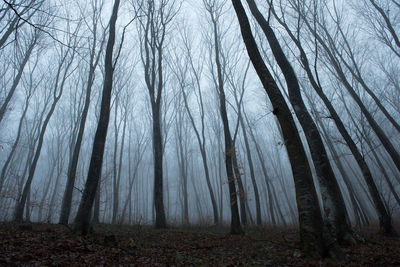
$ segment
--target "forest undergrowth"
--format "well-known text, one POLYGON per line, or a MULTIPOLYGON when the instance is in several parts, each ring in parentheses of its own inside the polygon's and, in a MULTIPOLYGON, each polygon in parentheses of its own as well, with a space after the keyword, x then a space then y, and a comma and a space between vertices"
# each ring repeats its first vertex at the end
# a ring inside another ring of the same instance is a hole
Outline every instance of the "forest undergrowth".
POLYGON ((0 266, 135 266, 400 266, 400 239, 379 236, 375 227, 364 228, 358 232, 366 239, 365 243, 342 247, 349 257, 349 262, 339 264, 324 260, 316 260, 304 258, 299 249, 299 238, 296 229, 265 227, 259 229, 253 228, 246 229, 246 235, 228 235, 228 228, 202 227, 172 227, 166 230, 157 230, 150 226, 138 225, 133 226, 96 224, 91 234, 85 237, 74 235, 68 227, 54 224, 26 224, 0 223, 0 266))

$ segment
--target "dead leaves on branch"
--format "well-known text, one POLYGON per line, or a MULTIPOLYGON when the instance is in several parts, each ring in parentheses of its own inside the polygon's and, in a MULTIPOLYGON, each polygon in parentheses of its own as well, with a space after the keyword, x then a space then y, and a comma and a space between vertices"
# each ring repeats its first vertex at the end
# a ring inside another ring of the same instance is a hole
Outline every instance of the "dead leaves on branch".
MULTIPOLYGON (((238 266, 242 265, 247 266, 283 265, 298 266, 332 265, 328 260, 322 261, 306 259, 297 251, 298 238, 296 232, 287 230, 267 229, 256 231, 249 230, 245 236, 231 236, 226 234, 227 231, 221 231, 201 229, 182 229, 156 230, 150 227, 114 226, 99 226, 95 228, 95 234, 87 237, 74 236, 64 227, 57 225, 34 224, 32 228, 21 228, 11 224, 0 224, 0 266, 19 266, 23 265, 36 266, 88 266, 109 266, 114 265, 131 266, 238 266)), ((363 266, 367 265, 386 266, 400 266, 400 241, 366 233, 368 242, 343 248, 351 259, 345 266, 363 266)))

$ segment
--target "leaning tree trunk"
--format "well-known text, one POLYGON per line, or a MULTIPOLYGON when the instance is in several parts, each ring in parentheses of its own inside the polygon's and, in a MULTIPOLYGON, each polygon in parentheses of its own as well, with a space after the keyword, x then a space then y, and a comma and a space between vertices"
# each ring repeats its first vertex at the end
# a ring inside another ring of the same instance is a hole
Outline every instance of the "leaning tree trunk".
POLYGON ((27 50, 21 63, 19 66, 17 74, 13 81, 12 85, 5 99, 0 108, 0 122, 2 121, 7 110, 7 108, 18 86, 23 74, 25 66, 26 66, 35 46, 37 43, 38 37, 34 36, 32 41, 29 45, 27 50))
POLYGON ((81 116, 78 133, 70 162, 69 164, 68 171, 67 183, 65 189, 62 201, 61 212, 59 222, 61 224, 68 224, 71 209, 73 190, 76 178, 76 174, 78 163, 79 156, 83 140, 84 131, 86 123, 90 102, 91 92, 94 80, 94 76, 95 70, 100 58, 100 51, 95 60, 95 51, 93 47, 90 58, 90 62, 88 79, 86 89, 86 93, 84 107, 81 116))
MULTIPOLYGON (((387 213, 382 200, 379 194, 375 183, 372 177, 372 174, 364 158, 361 154, 357 146, 350 135, 329 99, 328 98, 323 91, 321 86, 313 76, 307 56, 300 42, 290 30, 286 24, 277 17, 275 13, 274 14, 278 21, 286 30, 289 35, 300 51, 300 56, 303 67, 312 86, 315 91, 324 103, 333 119, 338 130, 347 144, 355 159, 363 175, 364 180, 368 186, 369 192, 373 200, 375 208, 379 216, 380 225, 381 231, 388 234, 394 232, 389 214, 387 213)), ((332 55, 331 60, 335 60, 332 55)), ((319 42, 322 42, 321 38, 319 42)))
POLYGON ((264 88, 270 99, 274 109, 274 113, 278 119, 282 130, 292 169, 296 192, 296 197, 299 216, 299 221, 301 246, 306 255, 321 257, 325 255, 326 249, 322 236, 323 232, 323 222, 310 168, 308 163, 306 154, 289 108, 285 100, 276 83, 273 79, 262 58, 252 33, 249 21, 243 6, 239 0, 232 0, 233 5, 239 22, 242 35, 247 51, 258 76, 260 79, 264 88))
POLYGON ((305 24, 318 42, 324 49, 329 59, 331 64, 337 75, 339 79, 350 95, 360 108, 374 132, 390 156, 393 162, 396 166, 400 172, 400 154, 395 148, 393 144, 383 130, 378 124, 373 117, 369 111, 348 80, 347 81, 346 75, 343 71, 337 59, 331 50, 321 37, 305 18, 304 20, 305 24))
POLYGON ((301 95, 300 88, 296 75, 292 67, 284 53, 277 39, 275 34, 267 21, 260 12, 255 4, 254 0, 247 0, 252 13, 261 27, 268 41, 274 56, 285 78, 289 94, 289 99, 293 107, 297 117, 304 131, 310 150, 313 163, 316 171, 321 193, 324 210, 325 223, 326 231, 324 236, 330 244, 336 239, 340 242, 344 240, 347 236, 351 236, 351 227, 348 222, 346 208, 342 194, 332 168, 321 137, 315 124, 305 105, 301 95))
POLYGON ((112 92, 114 66, 113 59, 113 51, 115 40, 115 28, 120 0, 115 0, 109 26, 109 37, 106 49, 105 62, 105 76, 103 88, 101 107, 98 125, 94 139, 91 159, 87 179, 75 221, 75 226, 74 230, 84 235, 88 234, 91 214, 93 204, 101 175, 102 164, 110 114, 111 90, 112 92))
POLYGON ((24 187, 22 195, 17 204, 15 208, 14 219, 17 222, 23 222, 23 213, 26 202, 31 186, 34 176, 37 165, 41 152, 44 140, 44 136, 49 122, 55 110, 56 106, 62 95, 66 80, 68 75, 68 71, 73 62, 74 52, 70 60, 67 64, 61 82, 59 89, 59 85, 62 68, 67 57, 69 53, 67 51, 62 58, 57 71, 57 75, 53 95, 53 101, 49 111, 45 119, 41 128, 37 146, 33 159, 29 167, 29 171, 27 180, 24 187))
MULTIPOLYGON (((222 68, 220 60, 219 43, 217 33, 217 26, 215 21, 213 21, 214 31, 215 64, 217 65, 218 87, 220 110, 220 114, 223 126, 224 135, 225 151, 225 166, 228 179, 228 184, 230 197, 231 215, 231 226, 230 230, 231 234, 242 234, 243 232, 240 221, 239 217, 239 213, 237 199, 237 192, 235 182, 235 177, 233 160, 235 156, 235 148, 233 144, 232 139, 230 132, 229 126, 229 122, 227 114, 225 94, 224 90, 222 74, 222 68)), ((240 202, 244 205, 243 201, 240 202)))
MULTIPOLYGON (((218 211, 217 204, 211 183, 209 170, 205 145, 206 140, 204 134, 204 109, 201 91, 199 90, 199 94, 201 113, 202 128, 201 129, 202 133, 201 138, 199 131, 196 126, 194 119, 190 111, 188 103, 186 94, 184 91, 182 92, 185 106, 192 126, 196 136, 201 153, 203 166, 205 175, 206 182, 210 197, 211 203, 213 208, 213 212, 214 224, 218 224, 218 211)), ((198 88, 200 86, 200 82, 198 77, 196 75, 196 80, 198 88)))

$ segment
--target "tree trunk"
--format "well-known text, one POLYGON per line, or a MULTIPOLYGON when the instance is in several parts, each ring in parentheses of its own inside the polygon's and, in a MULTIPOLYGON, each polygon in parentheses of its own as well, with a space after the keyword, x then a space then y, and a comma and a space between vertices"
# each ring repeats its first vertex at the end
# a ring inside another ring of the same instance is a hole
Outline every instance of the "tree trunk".
MULTIPOLYGON (((382 231, 388 233, 393 233, 393 228, 391 225, 391 219, 387 217, 388 215, 384 208, 384 206, 377 189, 372 177, 372 174, 364 158, 361 154, 355 143, 351 137, 333 106, 323 91, 321 86, 314 78, 305 52, 299 40, 292 34, 287 25, 278 19, 274 12, 275 17, 282 26, 284 26, 289 35, 299 49, 302 63, 312 86, 326 106, 338 130, 344 139, 355 159, 363 175, 364 180, 368 186, 369 192, 373 199, 374 205, 379 215, 380 221, 380 226, 382 231)), ((343 74, 337 63, 325 44, 315 31, 312 31, 311 25, 308 24, 308 27, 330 56, 329 57, 333 64, 337 72, 343 74)), ((339 77, 345 77, 343 76, 339 75, 339 77)), ((351 87, 347 82, 346 84, 351 87)))
MULTIPOLYGON (((95 52, 94 48, 91 53, 90 59, 90 63, 89 74, 86 89, 86 93, 84 106, 81 117, 80 121, 78 134, 76 138, 75 144, 73 150, 72 156, 69 163, 67 181, 62 201, 61 212, 59 222, 61 224, 68 224, 71 208, 73 192, 75 182, 76 178, 76 173, 78 164, 79 156, 82 144, 84 132, 85 127, 90 103, 91 92, 94 80, 94 76, 95 70, 100 58, 100 50, 95 61, 95 52)), ((93 39, 96 40, 96 38, 93 39)))
POLYGON ((109 37, 106 49, 105 62, 105 77, 104 81, 100 114, 98 125, 94 139, 92 152, 87 179, 75 221, 75 232, 85 235, 88 233, 91 213, 94 200, 100 179, 107 131, 109 122, 111 94, 113 82, 114 63, 113 62, 113 49, 115 41, 115 28, 120 0, 115 0, 109 26, 109 37))
POLYGON ((160 113, 159 107, 152 105, 153 123, 153 146, 154 168, 154 205, 156 213, 155 216, 155 228, 167 228, 166 219, 163 198, 163 156, 161 128, 160 113))
MULTIPOLYGON (((194 119, 190 111, 186 94, 183 90, 183 95, 185 107, 188 113, 190 121, 195 133, 197 139, 201 154, 204 171, 207 186, 209 193, 213 211, 214 224, 218 224, 218 209, 210 179, 209 167, 208 166, 206 150, 205 145, 206 140, 204 136, 204 110, 201 92, 199 88, 200 107, 201 109, 202 131, 202 138, 200 138, 200 135, 195 124, 194 119)), ((200 83, 197 79, 198 87, 200 83)))
POLYGON ((254 172, 254 168, 251 153, 251 151, 247 135, 247 133, 243 120, 242 115, 239 116, 239 121, 242 129, 244 142, 245 144, 247 159, 249 166, 250 173, 250 177, 252 182, 254 194, 255 195, 256 213, 256 222, 259 227, 261 224, 261 213, 260 200, 258 188, 254 172))
POLYGON ((37 146, 32 162, 29 167, 29 172, 27 180, 24 187, 22 195, 16 206, 14 216, 14 220, 17 222, 23 222, 23 213, 27 198, 34 176, 37 165, 41 152, 44 140, 44 136, 49 122, 54 112, 56 106, 62 95, 65 83, 68 75, 68 71, 73 61, 74 53, 72 54, 71 58, 66 67, 61 81, 60 88, 58 88, 60 80, 61 71, 65 61, 69 53, 67 51, 62 58, 58 68, 57 73, 56 81, 53 93, 53 101, 49 111, 45 119, 41 128, 37 146))
POLYGON ((310 168, 308 164, 307 158, 296 127, 290 111, 276 83, 273 79, 262 58, 252 33, 249 21, 243 6, 239 0, 232 0, 233 5, 239 22, 242 35, 248 54, 265 90, 269 97, 274 108, 273 112, 277 117, 281 127, 292 168, 296 191, 296 197, 299 216, 301 247, 305 254, 309 256, 316 256, 321 257, 325 255, 326 249, 322 236, 323 232, 322 226, 323 222, 310 168))
POLYGON ((323 203, 324 213, 326 231, 324 237, 330 240, 326 241, 330 243, 336 239, 340 242, 344 241, 345 237, 351 233, 351 227, 348 223, 345 203, 325 149, 322 139, 315 124, 304 103, 300 91, 300 87, 295 73, 292 67, 284 53, 272 29, 258 9, 254 0, 247 0, 251 11, 267 38, 273 54, 285 78, 289 94, 289 99, 293 107, 297 117, 303 129, 310 149, 311 155, 317 175, 323 203))
POLYGON ((13 81, 11 88, 9 91, 0 108, 0 123, 2 121, 7 110, 8 105, 12 98, 15 92, 22 77, 23 72, 26 65, 32 53, 34 48, 37 43, 37 36, 34 36, 28 48, 20 65, 19 66, 17 74, 13 81))

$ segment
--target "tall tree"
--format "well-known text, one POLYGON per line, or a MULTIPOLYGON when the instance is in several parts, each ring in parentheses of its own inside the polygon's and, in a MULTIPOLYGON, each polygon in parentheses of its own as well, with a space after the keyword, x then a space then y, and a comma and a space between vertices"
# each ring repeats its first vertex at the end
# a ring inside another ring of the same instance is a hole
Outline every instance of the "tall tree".
POLYGON ((27 181, 24 186, 23 192, 15 208, 14 219, 17 222, 23 222, 23 213, 24 209, 35 173, 38 161, 41 153, 45 135, 47 127, 64 90, 65 84, 68 78, 74 70, 70 70, 75 56, 75 50, 70 48, 77 45, 77 38, 70 38, 69 48, 61 47, 59 66, 58 64, 54 86, 52 89, 52 103, 44 121, 42 125, 41 125, 39 137, 32 162, 30 163, 27 181))
POLYGON ((245 10, 240 0, 232 0, 233 5, 239 22, 242 35, 248 53, 251 61, 264 88, 270 99, 273 106, 273 113, 277 116, 284 138, 292 169, 296 192, 296 197, 299 216, 299 227, 302 249, 306 255, 321 257, 329 250, 323 239, 323 222, 312 176, 306 154, 292 116, 283 96, 263 60, 260 53, 251 30, 250 24, 245 10))
POLYGON ((113 59, 113 55, 115 40, 116 24, 120 2, 120 0, 115 0, 114 3, 109 24, 109 35, 106 48, 105 61, 105 74, 103 86, 101 106, 99 119, 96 132, 94 139, 91 158, 87 178, 78 211, 75 220, 75 224, 74 231, 86 236, 89 230, 89 226, 92 208, 101 174, 102 165, 105 145, 110 114, 110 106, 113 81, 113 75, 116 63, 113 59))
MULTIPOLYGON (((272 5, 271 10, 277 20, 285 29, 291 39, 297 47, 300 53, 300 59, 302 66, 306 72, 307 76, 312 87, 324 103, 339 132, 345 141, 353 155, 363 175, 364 180, 368 186, 369 191, 373 199, 376 210, 379 215, 380 226, 383 233, 392 233, 393 229, 391 219, 386 211, 381 198, 378 193, 376 185, 373 179, 372 173, 367 163, 358 148, 355 142, 346 128, 338 113, 325 93, 323 88, 320 82, 318 69, 316 65, 313 71, 306 52, 300 39, 300 29, 297 27, 297 33, 293 33, 290 29, 284 18, 279 18, 272 5)), ((316 55, 316 59, 318 59, 318 47, 315 47, 316 55)))
MULTIPOLYGON (((221 61, 221 53, 220 49, 221 39, 220 41, 219 23, 226 1, 210 0, 203 0, 203 3, 210 17, 213 29, 212 36, 214 51, 213 50, 217 74, 216 83, 219 100, 219 108, 222 124, 223 125, 224 139, 225 166, 228 180, 231 212, 231 221, 230 232, 233 234, 239 234, 243 233, 239 217, 239 213, 237 201, 237 191, 235 181, 234 165, 233 158, 236 157, 236 153, 229 127, 229 122, 226 105, 226 98, 224 86, 223 69, 221 61)), ((244 212, 246 210, 240 210, 244 212)))
POLYGON ((197 141, 201 155, 204 172, 204 176, 207 186, 213 211, 213 220, 216 225, 219 221, 217 203, 215 197, 214 190, 211 183, 210 172, 206 148, 207 144, 207 139, 205 133, 205 108, 203 92, 202 93, 203 86, 201 85, 204 62, 203 58, 200 57, 201 53, 196 54, 193 48, 195 40, 190 34, 189 29, 184 23, 183 28, 179 33, 179 38, 178 42, 183 44, 183 46, 176 49, 170 63, 173 72, 179 84, 182 101, 197 141), (198 107, 195 107, 192 103, 194 97, 198 107), (199 116, 199 122, 196 121, 196 112, 199 116))
POLYGON ((167 227, 164 204, 163 193, 163 147, 162 124, 163 120, 162 115, 162 98, 165 86, 164 69, 164 51, 167 32, 169 25, 177 13, 176 6, 177 4, 175 0, 164 0, 158 1, 151 0, 142 2, 138 8, 141 14, 139 20, 140 27, 141 57, 142 63, 144 67, 144 77, 150 100, 152 116, 153 142, 154 178, 154 191, 155 223, 155 228, 163 228, 167 227))
POLYGON ((88 114, 90 103, 91 93, 95 77, 95 71, 98 64, 99 63, 103 45, 104 44, 105 34, 100 37, 101 43, 99 49, 96 50, 98 39, 98 26, 102 4, 103 3, 96 0, 90 2, 92 10, 92 22, 88 25, 93 25, 91 31, 93 35, 92 43, 90 45, 89 58, 88 63, 89 67, 88 74, 88 79, 86 83, 84 105, 81 115, 80 113, 79 129, 76 138, 73 137, 72 143, 74 144, 68 167, 67 183, 64 191, 59 222, 61 224, 68 224, 71 208, 73 190, 75 183, 79 157, 83 140, 84 131, 88 114))
POLYGON ((11 100, 13 97, 19 84, 21 79, 24 72, 25 67, 27 64, 30 58, 33 51, 39 40, 40 34, 41 34, 39 30, 35 29, 32 32, 32 36, 28 40, 26 46, 24 46, 20 44, 17 45, 17 50, 22 50, 21 55, 22 55, 22 59, 18 67, 17 68, 17 72, 15 77, 13 80, 11 87, 8 92, 4 100, 1 104, 0 109, 0 122, 3 120, 6 112, 11 100))
POLYGON ((253 0, 247 0, 251 11, 264 33, 271 48, 273 54, 285 78, 289 94, 289 99, 293 107, 297 117, 304 131, 310 150, 313 162, 317 175, 323 202, 325 220, 324 221, 327 232, 324 238, 329 238, 333 240, 337 239, 340 243, 346 239, 351 238, 351 227, 348 222, 346 208, 339 186, 332 168, 320 134, 314 122, 305 105, 301 95, 299 83, 297 77, 282 48, 276 36, 269 23, 261 13, 253 0), (332 236, 328 236, 328 232, 332 236))

